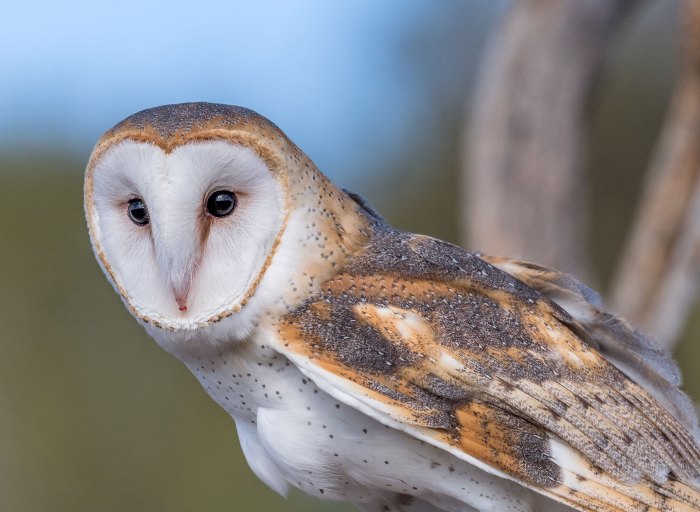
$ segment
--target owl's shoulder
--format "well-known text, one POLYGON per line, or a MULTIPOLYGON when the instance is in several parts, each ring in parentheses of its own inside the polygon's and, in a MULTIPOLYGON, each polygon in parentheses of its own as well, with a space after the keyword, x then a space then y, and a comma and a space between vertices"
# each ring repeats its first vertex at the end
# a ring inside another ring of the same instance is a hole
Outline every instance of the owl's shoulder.
POLYGON ((520 280, 485 260, 480 253, 470 252, 448 242, 427 236, 399 231, 387 226, 382 226, 371 240, 342 272, 346 274, 359 277, 374 276, 419 281, 432 281, 438 283, 450 283, 460 287, 495 291, 502 290, 515 295, 520 300, 532 302, 542 299, 542 295, 520 280))

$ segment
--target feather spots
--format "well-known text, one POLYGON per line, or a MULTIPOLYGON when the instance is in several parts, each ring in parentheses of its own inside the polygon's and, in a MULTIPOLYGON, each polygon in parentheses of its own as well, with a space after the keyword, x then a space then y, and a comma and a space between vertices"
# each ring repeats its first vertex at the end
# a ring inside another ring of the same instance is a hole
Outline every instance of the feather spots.
POLYGON ((398 368, 411 364, 414 360, 414 354, 407 348, 393 343, 385 337, 382 328, 371 323, 351 308, 352 302, 348 297, 350 302, 343 304, 329 304, 323 301, 311 303, 295 312, 294 316, 300 319, 298 336, 308 341, 311 352, 320 356, 326 353, 348 368, 379 374, 393 373, 398 368))
POLYGON ((548 438, 544 430, 521 418, 508 413, 486 403, 475 401, 458 408, 456 413, 459 435, 455 440, 464 451, 527 482, 547 488, 556 485, 560 478, 558 467, 551 461, 548 445, 548 438))

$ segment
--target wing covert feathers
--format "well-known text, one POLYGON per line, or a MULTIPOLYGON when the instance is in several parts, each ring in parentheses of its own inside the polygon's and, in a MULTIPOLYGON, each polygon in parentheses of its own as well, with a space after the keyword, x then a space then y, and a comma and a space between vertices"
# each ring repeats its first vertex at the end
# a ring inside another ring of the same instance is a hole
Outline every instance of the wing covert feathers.
POLYGON ((681 380, 679 369, 669 354, 652 339, 632 327, 624 320, 602 310, 602 304, 598 294, 569 275, 531 263, 506 258, 482 256, 485 260, 522 281, 569 312, 577 324, 571 326, 590 344, 603 354, 606 358, 627 375, 641 385, 672 412, 697 438, 698 424, 693 404, 685 394, 678 390, 681 380))
POLYGON ((666 355, 617 318, 601 320, 600 304, 593 292, 561 273, 554 280, 539 267, 533 270, 516 261, 491 259, 502 271, 480 257, 444 242, 382 228, 368 247, 334 278, 324 284, 321 292, 287 315, 279 325, 279 349, 312 374, 332 374, 334 388, 369 408, 373 417, 392 424, 468 460, 476 460, 520 483, 580 510, 609 511, 700 511, 700 492, 692 482, 700 477, 700 451, 691 433, 696 421, 672 392, 678 381, 676 368, 666 355), (607 361, 601 352, 612 352, 622 343, 625 363, 657 385, 660 402, 607 361))

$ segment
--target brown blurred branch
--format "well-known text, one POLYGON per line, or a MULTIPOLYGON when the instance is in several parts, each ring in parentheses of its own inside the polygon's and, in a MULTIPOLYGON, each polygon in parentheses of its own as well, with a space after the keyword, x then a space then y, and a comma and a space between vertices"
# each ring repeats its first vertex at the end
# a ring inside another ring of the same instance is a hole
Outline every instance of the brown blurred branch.
POLYGON ((643 198, 627 244, 622 256, 612 290, 612 306, 619 312, 645 329, 669 348, 677 341, 691 308, 697 297, 700 268, 700 4, 697 0, 684 0, 681 11, 682 37, 681 63, 677 85, 650 169, 643 198))
POLYGON ((463 221, 469 248, 495 254, 517 256, 568 271, 589 278, 585 236, 587 229, 585 180, 581 174, 582 158, 581 144, 585 106, 595 76, 616 23, 633 0, 520 0, 512 4, 496 34, 482 70, 474 101, 475 112, 468 138, 465 177, 466 197, 463 221))

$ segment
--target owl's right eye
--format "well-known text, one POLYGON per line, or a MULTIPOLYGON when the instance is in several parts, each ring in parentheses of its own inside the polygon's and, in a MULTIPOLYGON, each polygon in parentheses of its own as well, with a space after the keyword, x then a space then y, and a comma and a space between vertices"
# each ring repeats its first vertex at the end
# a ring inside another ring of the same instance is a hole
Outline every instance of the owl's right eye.
POLYGON ((140 225, 144 225, 148 224, 149 220, 148 212, 146 206, 145 202, 140 198, 136 198, 129 201, 127 210, 129 217, 135 224, 140 225))

